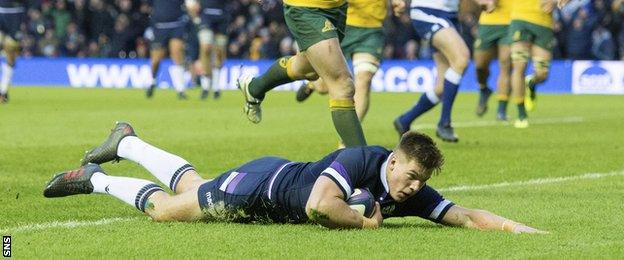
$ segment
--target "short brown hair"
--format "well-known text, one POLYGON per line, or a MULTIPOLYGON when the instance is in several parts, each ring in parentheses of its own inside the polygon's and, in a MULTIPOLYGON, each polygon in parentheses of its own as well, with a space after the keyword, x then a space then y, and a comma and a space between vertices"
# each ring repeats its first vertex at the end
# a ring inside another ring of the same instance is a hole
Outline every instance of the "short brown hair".
POLYGON ((409 161, 414 159, 428 172, 432 174, 439 173, 444 163, 444 158, 441 152, 436 145, 436 143, 428 136, 422 133, 410 131, 402 135, 398 147, 407 157, 409 161))

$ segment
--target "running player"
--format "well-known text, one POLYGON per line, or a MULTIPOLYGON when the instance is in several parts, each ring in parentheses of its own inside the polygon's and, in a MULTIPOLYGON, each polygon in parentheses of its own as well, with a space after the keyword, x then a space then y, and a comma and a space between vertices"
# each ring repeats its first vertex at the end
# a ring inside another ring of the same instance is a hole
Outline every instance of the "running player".
POLYGON ((478 29, 478 36, 474 43, 474 56, 477 78, 480 89, 480 94, 476 114, 482 117, 487 111, 487 103, 492 91, 487 85, 487 80, 490 74, 489 67, 491 60, 498 57, 499 69, 499 73, 497 81, 498 105, 496 119, 502 121, 507 121, 506 110, 511 89, 510 82, 511 65, 510 54, 510 40, 508 32, 508 28, 513 0, 491 0, 494 10, 490 12, 484 11, 480 14, 478 29))
POLYGON ((509 29, 509 33, 513 42, 511 46, 512 68, 511 83, 513 95, 518 108, 518 118, 514 123, 515 128, 527 128, 529 124, 527 117, 527 112, 533 110, 536 96, 536 85, 546 80, 549 72, 550 65, 552 58, 552 49, 554 42, 552 11, 557 3, 555 0, 528 0, 526 1, 514 1, 509 29), (534 73, 525 77, 529 56, 533 60, 534 73), (529 91, 529 95, 525 97, 525 88, 529 91))
POLYGON ((187 0, 186 5, 190 15, 194 22, 199 25, 198 37, 200 44, 200 49, 199 58, 203 69, 203 73, 200 77, 200 82, 202 89, 200 99, 206 99, 209 95, 210 89, 214 90, 214 98, 218 99, 221 93, 220 78, 220 74, 227 52, 226 53, 227 39, 226 32, 228 24, 228 16, 225 12, 225 1, 219 0, 187 0))
POLYGON ((174 64, 169 67, 169 72, 173 86, 177 93, 179 99, 183 100, 187 98, 185 93, 184 66, 184 36, 186 31, 187 19, 184 14, 183 8, 184 0, 150 0, 148 1, 152 8, 150 22, 153 33, 153 38, 151 44, 151 50, 150 57, 153 81, 146 91, 146 97, 151 98, 156 88, 158 73, 161 61, 166 57, 167 49, 174 64))
POLYGON ((20 30, 21 26, 24 21, 26 8, 24 1, 10 0, 0 0, 0 43, 6 55, 6 63, 2 63, 2 75, 0 79, 0 104, 8 103, 9 99, 8 90, 10 85, 17 56, 19 56, 21 35, 20 30))
MULTIPOLYGON (((348 7, 346 24, 345 37, 341 44, 342 50, 346 58, 352 60, 353 65, 355 92, 354 99, 356 112, 360 122, 362 122, 369 108, 370 100, 370 88, 372 79, 379 67, 381 61, 385 38, 382 26, 387 12, 387 5, 386 1, 371 0, 351 0, 348 7)), ((328 90, 322 79, 304 85, 297 91, 296 100, 301 102, 308 98, 313 91, 315 90, 324 95, 328 90)))
POLYGON ((482 210, 463 208, 444 198, 434 189, 426 184, 427 180, 441 169, 443 157, 433 141, 428 136, 413 132, 406 133, 393 152, 378 146, 357 147, 338 150, 315 162, 301 163, 275 157, 263 157, 226 172, 213 180, 204 180, 186 160, 157 148, 138 138, 130 124, 118 123, 106 141, 86 154, 81 168, 56 175, 48 184, 43 192, 45 197, 60 197, 78 194, 98 193, 111 195, 147 214, 155 221, 217 221, 291 223, 302 223, 313 221, 329 228, 379 228, 384 218, 410 216, 416 216, 445 225, 488 230, 501 230, 516 233, 546 233, 541 231, 482 210), (108 176, 99 164, 123 158, 138 163, 171 189, 177 195, 170 195, 154 182, 133 178, 108 176), (350 208, 346 202, 356 188, 367 189, 373 194, 376 201, 374 217, 367 218, 350 208))
MULTIPOLYGON (((347 5, 346 0, 284 0, 284 14, 287 25, 296 40, 300 50, 296 55, 279 58, 263 75, 254 78, 248 75, 244 75, 238 79, 237 83, 245 99, 244 111, 251 122, 258 124, 261 120, 261 103, 264 99, 267 92, 280 85, 300 79, 315 80, 321 77, 328 86, 330 98, 329 104, 334 125, 343 143, 348 147, 366 145, 366 141, 355 110, 354 99, 354 84, 342 51, 340 47, 340 41, 344 35, 347 5)), ((403 0, 393 0, 393 5, 404 4, 403 0)))
POLYGON ((447 142, 459 142, 451 123, 451 115, 452 109, 462 76, 468 64, 470 57, 469 49, 456 29, 458 21, 457 16, 459 5, 459 0, 432 1, 428 0, 411 0, 410 16, 414 27, 420 37, 429 41, 436 50, 433 56, 438 76, 434 88, 426 91, 412 108, 394 120, 394 127, 400 135, 408 131, 412 122, 421 115, 434 107, 437 103, 442 102, 442 109, 436 132, 438 137, 447 142))

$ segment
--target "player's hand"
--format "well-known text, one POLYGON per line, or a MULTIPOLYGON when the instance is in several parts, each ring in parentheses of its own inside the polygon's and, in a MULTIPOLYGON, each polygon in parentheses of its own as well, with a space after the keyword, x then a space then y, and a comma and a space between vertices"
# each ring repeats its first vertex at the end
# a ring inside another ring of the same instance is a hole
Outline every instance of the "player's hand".
POLYGON ((398 16, 402 15, 405 10, 406 5, 404 0, 392 0, 391 2, 392 8, 394 15, 398 17, 398 16))
POLYGON ((558 0, 557 2, 557 6, 560 10, 561 9, 571 0, 558 0))
POLYGON ((546 231, 539 230, 519 223, 514 228, 512 232, 515 234, 527 233, 530 234, 550 234, 550 232, 546 231))
POLYGON ((363 228, 366 229, 374 229, 378 228, 382 225, 383 219, 379 202, 375 202, 375 204, 374 215, 370 218, 363 217, 363 228))

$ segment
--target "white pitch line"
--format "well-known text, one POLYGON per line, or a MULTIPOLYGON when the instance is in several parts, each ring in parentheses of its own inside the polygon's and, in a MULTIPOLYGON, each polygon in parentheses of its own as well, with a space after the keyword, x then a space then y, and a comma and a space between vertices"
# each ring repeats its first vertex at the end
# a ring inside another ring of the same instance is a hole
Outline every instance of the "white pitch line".
POLYGON ((540 185, 556 183, 578 180, 596 179, 615 176, 624 176, 624 171, 618 171, 620 172, 600 173, 590 173, 574 176, 561 177, 549 178, 541 178, 524 181, 510 182, 506 182, 472 186, 466 185, 443 188, 437 189, 438 191, 443 192, 453 192, 464 191, 481 190, 497 188, 508 187, 512 187, 532 185, 540 185))
POLYGON ((136 218, 106 218, 98 220, 92 221, 76 221, 74 220, 62 222, 56 221, 44 223, 33 224, 29 224, 21 226, 0 230, 0 234, 10 235, 12 233, 27 231, 33 231, 44 230, 54 228, 68 228, 68 229, 85 226, 94 226, 105 225, 118 222, 124 222, 139 219, 135 217, 136 218))
MULTIPOLYGON (((530 124, 535 125, 549 124, 570 123, 580 123, 586 120, 582 117, 562 117, 558 118, 537 118, 529 120, 530 124)), ((452 127, 461 128, 488 127, 491 126, 506 126, 511 125, 511 122, 491 121, 470 121, 468 122, 454 122, 452 127)), ((437 129, 437 124, 418 124, 414 126, 414 129, 437 129)))

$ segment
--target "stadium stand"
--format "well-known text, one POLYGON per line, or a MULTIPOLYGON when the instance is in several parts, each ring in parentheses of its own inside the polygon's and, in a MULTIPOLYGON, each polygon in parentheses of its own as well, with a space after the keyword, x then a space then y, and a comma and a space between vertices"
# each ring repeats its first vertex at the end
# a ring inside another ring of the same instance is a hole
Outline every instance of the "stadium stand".
MULTIPOLYGON (((145 58, 149 56, 148 40, 144 33, 149 25, 150 8, 146 0, 30 0, 27 21, 21 29, 22 33, 23 56, 66 57, 100 57, 145 58)), ((555 28, 557 43, 553 52, 556 59, 592 59, 611 60, 624 59, 624 0, 579 0, 572 3, 562 10, 552 13, 556 21, 555 28)), ((294 43, 284 23, 281 2, 277 0, 266 0, 261 6, 253 0, 228 1, 228 9, 233 18, 228 30, 229 43, 228 48, 228 57, 254 60, 261 59, 272 59, 293 53, 295 49, 294 43)), ((416 40, 409 19, 406 15, 402 17, 388 16, 384 26, 387 33, 398 37, 388 37, 384 51, 384 59, 431 59, 431 49, 426 42, 416 40), (398 31, 404 32, 400 34, 392 33, 398 31)), ((476 17, 469 13, 460 15, 462 36, 470 45, 475 36, 476 17)))

